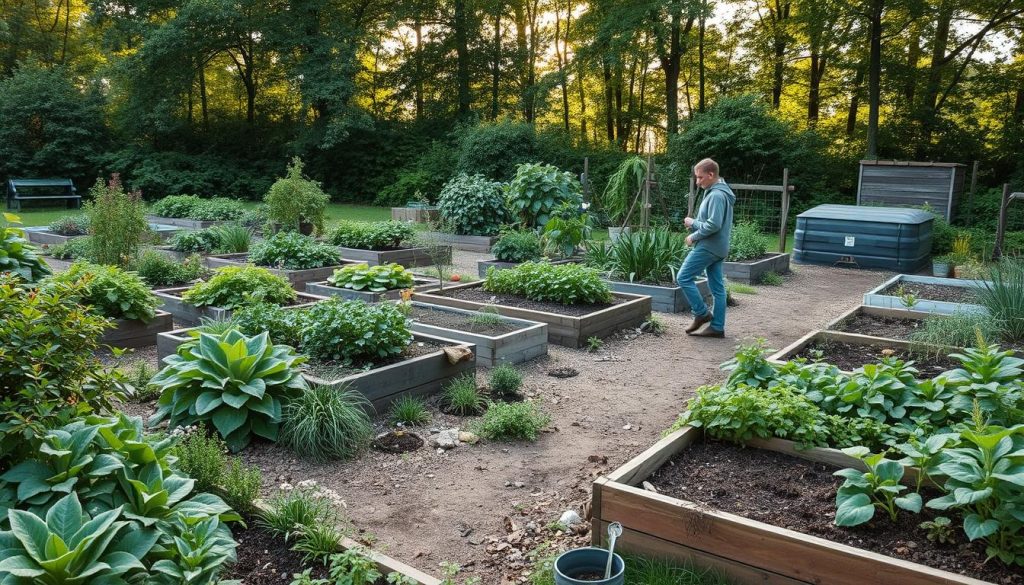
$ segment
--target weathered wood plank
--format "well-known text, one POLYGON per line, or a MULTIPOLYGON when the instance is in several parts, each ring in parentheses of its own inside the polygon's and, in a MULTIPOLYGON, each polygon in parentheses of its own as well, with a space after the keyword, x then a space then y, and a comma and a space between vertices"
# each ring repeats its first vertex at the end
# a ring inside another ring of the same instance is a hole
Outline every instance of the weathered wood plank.
POLYGON ((703 431, 693 427, 686 427, 670 434, 660 440, 652 446, 623 465, 607 476, 609 480, 628 485, 638 485, 671 458, 698 439, 703 437, 703 431))

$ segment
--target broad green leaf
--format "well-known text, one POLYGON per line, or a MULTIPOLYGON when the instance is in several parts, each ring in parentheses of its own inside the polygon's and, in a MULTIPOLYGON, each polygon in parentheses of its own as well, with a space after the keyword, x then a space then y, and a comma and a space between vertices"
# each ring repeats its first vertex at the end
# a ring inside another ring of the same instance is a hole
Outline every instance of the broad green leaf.
POLYGON ((31 513, 20 510, 10 510, 8 514, 11 530, 17 538, 31 558, 37 562, 41 562, 45 560, 46 543, 50 535, 50 531, 42 519, 31 513))
POLYGON ((994 519, 983 520, 978 514, 968 514, 964 520, 964 530, 966 534, 971 541, 981 538, 984 538, 996 533, 999 527, 999 522, 994 519))
POLYGON ((873 517, 875 510, 868 495, 860 493, 849 497, 837 503, 835 522, 837 526, 854 526, 865 523, 873 517))

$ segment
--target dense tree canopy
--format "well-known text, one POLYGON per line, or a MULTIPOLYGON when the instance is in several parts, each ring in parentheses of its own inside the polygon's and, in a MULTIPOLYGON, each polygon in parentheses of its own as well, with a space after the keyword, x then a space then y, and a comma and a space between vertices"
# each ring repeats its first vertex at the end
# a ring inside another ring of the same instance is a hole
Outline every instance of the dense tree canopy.
MULTIPOLYGON (((1024 179, 1024 0, 527 0, 4 0, 0 5, 0 121, 5 174, 68 175, 88 183, 100 172, 118 171, 149 197, 181 192, 259 196, 295 154, 336 198, 398 202, 419 191, 431 198, 456 171, 477 172, 506 181, 517 163, 535 159, 578 171, 589 155, 598 181, 625 153, 651 151, 693 157, 707 141, 719 140, 733 108, 758 109, 757 126, 733 123, 735 164, 775 173, 780 159, 792 168, 825 165, 853 176, 860 156, 981 163, 983 183, 1024 179)), ((821 186, 828 182, 794 169, 795 183, 821 186)))

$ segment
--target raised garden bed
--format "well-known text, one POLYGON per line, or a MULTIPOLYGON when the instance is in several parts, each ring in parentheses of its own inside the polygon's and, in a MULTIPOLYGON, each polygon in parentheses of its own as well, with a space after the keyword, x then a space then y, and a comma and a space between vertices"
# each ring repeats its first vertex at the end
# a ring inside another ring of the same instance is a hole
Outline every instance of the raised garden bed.
MULTIPOLYGON (((651 311, 669 313, 677 313, 689 311, 691 306, 681 288, 675 285, 656 285, 609 280, 605 280, 612 291, 640 295, 647 295, 651 297, 651 311)), ((711 293, 706 279, 700 279, 695 282, 698 290, 705 301, 710 301, 711 293)))
POLYGON ((449 245, 458 250, 486 253, 490 251, 491 247, 497 240, 499 236, 483 236, 457 235, 443 232, 427 231, 421 234, 422 236, 436 241, 441 244, 449 245))
POLYGON ((790 271, 790 255, 786 253, 768 253, 762 257, 754 260, 739 262, 724 262, 724 276, 731 281, 748 284, 759 284, 765 272, 773 272, 783 274, 790 271))
POLYGON ((957 279, 901 274, 895 276, 864 295, 863 305, 899 309, 906 309, 903 299, 898 291, 902 288, 902 294, 912 294, 915 299, 912 310, 930 313, 951 314, 957 312, 982 312, 986 309, 975 303, 975 289, 984 285, 984 281, 957 279))
MULTIPOLYGON (((324 281, 307 283, 305 288, 307 293, 325 297, 334 296, 347 299, 362 300, 369 303, 373 303, 383 300, 396 300, 400 298, 403 288, 377 292, 365 291, 359 291, 333 286, 326 280, 324 281)), ((415 277, 412 289, 416 291, 420 291, 438 287, 436 279, 422 277, 415 277)))
POLYGON ((924 319, 929 317, 930 313, 919 311, 903 309, 893 309, 858 305, 831 321, 824 329, 829 330, 895 340, 908 341, 913 333, 919 329, 924 319))
MULTIPOLYGON (((178 323, 193 326, 199 325, 203 317, 215 320, 225 320, 231 317, 232 310, 218 307, 197 307, 184 301, 181 294, 190 287, 178 287, 153 291, 154 293, 163 303, 162 309, 170 313, 178 323)), ((323 297, 306 293, 298 293, 298 299, 289 307, 299 307, 325 299, 323 297)))
MULTIPOLYGON (((342 259, 340 264, 317 268, 294 270, 264 267, 272 273, 286 278, 297 291, 303 291, 307 283, 325 280, 331 276, 336 269, 343 265, 356 263, 346 259, 342 259)), ((237 253, 233 254, 209 255, 206 260, 207 266, 214 269, 226 266, 240 266, 248 264, 249 253, 237 253)))
POLYGON ((948 353, 958 351, 959 348, 936 348, 926 351, 919 347, 912 351, 912 344, 908 341, 876 337, 852 333, 825 330, 811 332, 789 346, 770 356, 769 361, 781 363, 797 358, 818 359, 837 366, 841 371, 850 372, 866 364, 878 363, 885 357, 895 357, 904 361, 914 360, 914 367, 920 371, 919 377, 931 378, 947 370, 959 367, 959 361, 948 357, 948 353))
POLYGON ((424 343, 427 347, 417 355, 386 365, 367 370, 329 378, 304 372, 303 375, 309 383, 337 387, 348 384, 367 398, 377 412, 384 412, 392 401, 403 395, 421 396, 438 392, 448 381, 467 373, 473 374, 476 368, 475 345, 424 333, 414 333, 413 344, 424 343), (451 346, 467 346, 473 355, 467 360, 452 364, 442 348, 451 346))
POLYGON ((564 306, 554 303, 538 303, 524 298, 507 295, 492 295, 481 289, 482 282, 452 286, 443 290, 414 294, 414 299, 425 303, 478 311, 485 307, 492 308, 501 315, 548 324, 548 341, 553 344, 576 348, 585 345, 590 337, 605 337, 619 329, 637 326, 651 314, 651 300, 649 296, 615 292, 613 304, 564 306))
POLYGON ((183 218, 173 218, 149 215, 145 218, 152 223, 161 224, 194 230, 206 229, 218 225, 229 223, 229 221, 219 220, 198 220, 183 218))
POLYGON ((411 315, 412 331, 475 344, 477 364, 488 367, 504 364, 516 364, 547 354, 548 340, 548 324, 500 316, 501 322, 493 325, 475 324, 471 321, 474 311, 413 302, 411 315))
POLYGON ((440 219, 438 207, 432 206, 426 207, 391 207, 391 219, 396 221, 420 223, 428 223, 440 219))
MULTIPOLYGON (((687 465, 687 459, 678 456, 705 438, 701 430, 688 427, 671 434, 606 477, 598 478, 593 485, 591 534, 595 545, 600 545, 608 524, 618 520, 625 529, 616 546, 623 551, 691 562, 698 566, 712 568, 738 583, 861 585, 865 583, 912 585, 982 585, 985 581, 849 545, 861 539, 855 530, 845 543, 747 518, 745 500, 753 490, 726 477, 716 477, 710 489, 699 489, 689 482, 669 490, 665 485, 657 492, 637 487, 646 481, 659 490, 658 470, 687 465), (735 513, 719 510, 708 500, 718 494, 737 492, 732 497, 735 513)), ((765 450, 842 467, 861 467, 858 461, 832 449, 797 450, 792 442, 774 439, 750 442, 749 451, 765 450)), ((767 491, 777 491, 783 501, 771 507, 777 511, 795 507, 792 502, 802 496, 804 489, 791 490, 771 476, 760 482, 767 491)), ((834 492, 827 499, 819 495, 814 502, 814 513, 790 525, 830 523, 834 492)), ((927 542, 922 531, 917 531, 915 546, 880 550, 903 555, 927 542)), ((954 566, 957 562, 956 547, 930 558, 946 556, 954 566)), ((803 482, 807 479, 795 470, 784 479, 803 482)), ((982 548, 981 558, 970 558, 965 564, 976 562, 987 572, 982 548)), ((707 475, 706 469, 693 467, 686 472, 707 475)), ((1014 569, 1003 572, 1015 583, 1014 569)), ((831 482, 831 469, 821 473, 831 482)), ((911 482, 915 476, 910 472, 904 479, 911 482)))
MULTIPOLYGON (((64 244, 73 239, 86 237, 86 234, 82 234, 73 236, 68 236, 55 233, 49 230, 48 226, 33 226, 22 228, 27 239, 34 244, 59 245, 64 244)), ((166 240, 170 238, 180 230, 180 228, 172 225, 151 223, 149 226, 150 230, 158 236, 162 240, 166 240)))
MULTIPOLYGON (((485 278, 490 267, 494 267, 498 270, 510 269, 520 265, 522 263, 514 262, 505 262, 492 258, 490 259, 477 261, 478 271, 479 278, 485 278)), ((582 260, 574 257, 567 259, 549 261, 549 263, 555 265, 560 264, 577 263, 582 260)))
MULTIPOLYGON (((372 250, 344 247, 338 247, 344 259, 367 263, 372 266, 393 263, 406 267, 430 266, 436 263, 425 247, 411 247, 383 250, 372 250)), ((441 264, 451 264, 451 247, 447 246, 441 264)))
POLYGON ((173 329, 172 314, 158 309, 154 318, 146 324, 138 320, 114 319, 115 328, 106 331, 102 336, 101 343, 119 348, 137 348, 149 346, 156 343, 159 334, 169 332, 173 329))

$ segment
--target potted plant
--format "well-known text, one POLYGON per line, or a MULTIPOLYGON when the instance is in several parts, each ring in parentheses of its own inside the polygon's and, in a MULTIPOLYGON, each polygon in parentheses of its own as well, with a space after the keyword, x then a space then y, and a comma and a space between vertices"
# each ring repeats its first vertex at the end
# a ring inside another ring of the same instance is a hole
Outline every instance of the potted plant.
POLYGON ((940 277, 948 277, 950 273, 952 264, 952 255, 941 255, 939 256, 933 257, 932 266, 933 276, 940 277))
POLYGON ((954 277, 959 278, 964 266, 968 265, 973 259, 971 251, 971 241, 970 234, 958 234, 953 241, 952 252, 949 256, 952 267, 952 272, 954 277))
POLYGON ((621 235, 630 233, 630 227, 622 227, 617 224, 622 221, 629 207, 631 198, 636 195, 642 185, 647 172, 647 162, 642 157, 634 156, 623 161, 610 178, 600 198, 600 204, 613 225, 609 225, 609 238, 614 243, 621 235))
POLYGON ((268 219, 282 230, 297 230, 306 235, 312 235, 314 228, 318 234, 324 233, 324 222, 329 196, 322 191, 320 183, 304 177, 302 173, 303 164, 300 158, 295 157, 287 168, 286 177, 278 179, 271 187, 264 199, 268 207, 268 219))

